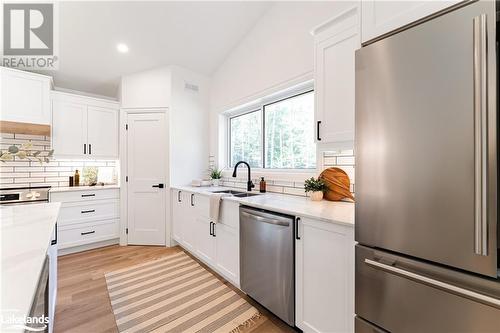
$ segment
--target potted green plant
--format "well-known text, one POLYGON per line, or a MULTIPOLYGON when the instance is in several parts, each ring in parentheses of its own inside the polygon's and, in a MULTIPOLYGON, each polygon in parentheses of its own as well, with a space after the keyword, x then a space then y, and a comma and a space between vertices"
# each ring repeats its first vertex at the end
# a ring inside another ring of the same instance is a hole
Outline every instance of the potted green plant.
POLYGON ((220 180, 222 177, 222 171, 217 169, 213 169, 211 170, 210 171, 210 177, 212 181, 212 185, 215 186, 220 186, 220 180))
POLYGON ((319 178, 310 177, 312 178, 306 180, 304 184, 305 192, 307 193, 311 192, 310 197, 312 201, 320 201, 323 199, 323 195, 326 190, 327 190, 327 186, 323 180, 319 178))

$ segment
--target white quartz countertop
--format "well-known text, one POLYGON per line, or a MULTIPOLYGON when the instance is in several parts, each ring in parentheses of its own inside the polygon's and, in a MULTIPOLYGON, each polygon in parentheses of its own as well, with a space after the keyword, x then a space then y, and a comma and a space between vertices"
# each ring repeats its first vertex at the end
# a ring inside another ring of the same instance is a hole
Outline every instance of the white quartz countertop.
POLYGON ((42 203, 36 204, 0 207, 0 236, 1 240, 0 251, 1 261, 0 265, 1 275, 1 290, 0 309, 15 311, 16 316, 29 315, 30 309, 50 243, 58 216, 60 208, 60 203, 42 203))
POLYGON ((111 189, 118 189, 121 187, 118 185, 97 185, 93 186, 83 186, 63 187, 54 187, 49 190, 53 193, 58 192, 81 191, 87 191, 111 189))
MULTIPOLYGON (((274 193, 267 193, 249 197, 224 196, 222 200, 230 200, 239 202, 240 204, 291 215, 303 217, 307 217, 324 221, 351 226, 354 226, 354 203, 350 202, 335 202, 324 200, 316 202, 309 199, 310 198, 291 195, 274 193)), ((204 187, 182 186, 173 186, 172 188, 184 191, 209 195, 215 191, 227 190, 232 188, 220 187, 204 187)), ((232 190, 244 192, 241 188, 232 190)), ((254 191, 253 193, 259 193, 254 191)))

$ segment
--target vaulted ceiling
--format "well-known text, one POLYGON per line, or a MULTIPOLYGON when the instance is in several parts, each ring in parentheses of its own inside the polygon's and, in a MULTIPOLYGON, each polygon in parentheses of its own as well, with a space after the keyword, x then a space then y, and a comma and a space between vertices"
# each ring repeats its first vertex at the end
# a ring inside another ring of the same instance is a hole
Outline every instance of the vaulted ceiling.
POLYGON ((272 4, 271 2, 214 2, 210 1, 196 2, 128 2, 124 1, 94 2, 68 2, 59 2, 59 70, 49 73, 54 76, 55 86, 115 97, 118 90, 120 76, 164 65, 178 65, 206 75, 212 74, 225 58, 272 4), (116 47, 118 43, 125 43, 129 48, 129 53, 119 53, 116 47))

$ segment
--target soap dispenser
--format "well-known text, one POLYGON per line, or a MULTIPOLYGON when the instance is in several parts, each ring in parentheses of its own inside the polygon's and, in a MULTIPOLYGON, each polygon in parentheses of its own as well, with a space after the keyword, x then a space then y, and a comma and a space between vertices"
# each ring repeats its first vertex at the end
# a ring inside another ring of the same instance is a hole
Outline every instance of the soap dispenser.
POLYGON ((266 182, 264 178, 265 177, 261 177, 260 184, 259 184, 260 189, 260 193, 265 193, 266 191, 266 182))

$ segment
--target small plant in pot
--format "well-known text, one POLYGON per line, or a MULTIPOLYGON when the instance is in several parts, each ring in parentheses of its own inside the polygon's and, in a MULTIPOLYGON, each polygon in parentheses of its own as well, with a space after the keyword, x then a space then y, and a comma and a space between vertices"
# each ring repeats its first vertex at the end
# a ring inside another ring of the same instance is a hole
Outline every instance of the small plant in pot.
POLYGON ((212 181, 212 185, 215 186, 220 186, 220 180, 222 177, 222 171, 217 169, 212 169, 210 172, 210 177, 212 181))
POLYGON ((327 190, 327 186, 323 180, 319 178, 316 178, 316 180, 313 176, 312 178, 306 180, 304 186, 306 194, 307 193, 311 192, 310 197, 312 201, 320 201, 323 199, 323 195, 326 190, 327 190))

